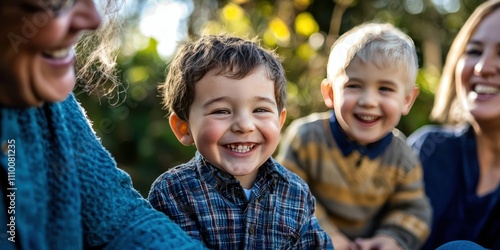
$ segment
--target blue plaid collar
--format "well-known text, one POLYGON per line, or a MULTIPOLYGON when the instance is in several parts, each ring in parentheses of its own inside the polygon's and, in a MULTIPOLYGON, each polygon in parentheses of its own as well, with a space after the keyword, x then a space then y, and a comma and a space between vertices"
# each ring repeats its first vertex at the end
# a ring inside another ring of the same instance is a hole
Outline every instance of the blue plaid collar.
MULTIPOLYGON (((196 165, 201 177, 205 182, 219 190, 227 189, 231 186, 236 185, 240 185, 239 181, 235 177, 224 171, 216 167, 208 161, 197 151, 194 159, 196 161, 196 165)), ((288 180, 284 168, 279 165, 271 156, 263 165, 259 167, 258 175, 253 185, 260 185, 266 182, 271 179, 281 178, 287 182, 288 180)))

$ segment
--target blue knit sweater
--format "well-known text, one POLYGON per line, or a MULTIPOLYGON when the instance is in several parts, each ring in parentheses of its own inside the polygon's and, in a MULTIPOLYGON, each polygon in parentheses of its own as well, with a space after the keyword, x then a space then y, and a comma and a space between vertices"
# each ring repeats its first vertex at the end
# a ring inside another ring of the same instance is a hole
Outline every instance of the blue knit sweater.
POLYGON ((0 250, 18 246, 24 249, 78 249, 104 246, 110 249, 202 249, 201 245, 193 240, 163 214, 154 210, 149 204, 133 187, 129 175, 117 168, 114 160, 102 146, 92 129, 83 110, 76 101, 74 95, 70 95, 67 100, 60 103, 47 104, 39 108, 19 109, 0 107, 0 140, 1 144, 0 167, 2 188, 0 193, 5 205, 0 207, 0 250), (11 244, 14 239, 16 245, 11 244))

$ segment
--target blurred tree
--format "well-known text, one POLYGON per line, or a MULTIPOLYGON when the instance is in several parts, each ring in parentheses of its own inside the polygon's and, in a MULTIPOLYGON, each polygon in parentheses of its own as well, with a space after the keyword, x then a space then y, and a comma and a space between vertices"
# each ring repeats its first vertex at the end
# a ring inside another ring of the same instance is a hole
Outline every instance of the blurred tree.
MULTIPOLYGON (((192 8, 187 19, 186 37, 193 39, 203 34, 224 32, 247 38, 258 37, 263 46, 275 50, 282 57, 288 80, 287 126, 291 120, 313 112, 326 110, 319 89, 320 82, 326 75, 326 65, 331 45, 339 35, 356 25, 368 21, 389 22, 400 28, 414 39, 417 48, 421 66, 417 81, 421 92, 411 112, 401 120, 399 128, 407 135, 419 127, 429 122, 428 117, 432 105, 434 92, 446 53, 453 38, 474 8, 483 1, 473 0, 375 0, 371 1, 349 0, 227 0, 223 1, 209 0, 184 1, 166 0, 162 3, 178 2, 192 8)), ((123 87, 108 99, 77 95, 86 109, 96 131, 121 167, 131 174, 135 186, 145 196, 156 177, 169 168, 190 159, 194 153, 195 148, 182 146, 172 134, 156 88, 163 82, 170 57, 160 57, 157 48, 157 40, 140 33, 138 22, 141 12, 146 5, 160 2, 137 1, 132 11, 127 11, 128 28, 117 60, 123 87)), ((156 28, 162 30, 162 23, 156 28)))

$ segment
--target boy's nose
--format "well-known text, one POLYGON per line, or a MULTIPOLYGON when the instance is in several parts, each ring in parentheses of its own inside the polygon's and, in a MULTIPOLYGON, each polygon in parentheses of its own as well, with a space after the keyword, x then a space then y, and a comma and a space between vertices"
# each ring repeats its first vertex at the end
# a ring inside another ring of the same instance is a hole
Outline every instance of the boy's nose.
POLYGON ((232 126, 232 130, 235 132, 242 133, 246 133, 251 132, 255 130, 255 125, 251 116, 243 114, 242 114, 235 116, 232 126))
POLYGON ((358 105, 362 106, 363 107, 372 107, 376 106, 377 102, 377 94, 370 90, 367 90, 363 92, 358 101, 358 105))

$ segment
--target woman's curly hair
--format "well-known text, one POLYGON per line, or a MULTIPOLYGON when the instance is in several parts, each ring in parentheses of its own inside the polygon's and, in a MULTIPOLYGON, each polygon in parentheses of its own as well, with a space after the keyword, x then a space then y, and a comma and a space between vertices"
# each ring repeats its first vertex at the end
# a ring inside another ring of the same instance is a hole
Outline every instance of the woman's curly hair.
POLYGON ((106 1, 98 1, 95 3, 102 6, 96 6, 102 19, 101 27, 94 31, 88 31, 80 38, 76 47, 76 61, 75 65, 77 73, 77 86, 81 88, 84 92, 91 94, 95 94, 100 97, 114 92, 120 84, 116 70, 116 58, 121 39, 123 19, 119 17, 119 10, 124 0, 108 0, 106 1))

